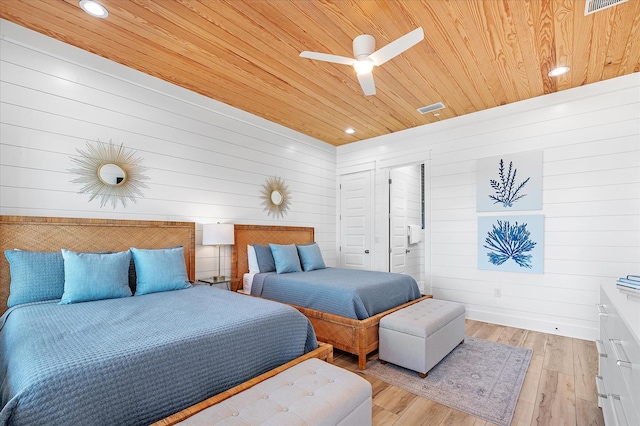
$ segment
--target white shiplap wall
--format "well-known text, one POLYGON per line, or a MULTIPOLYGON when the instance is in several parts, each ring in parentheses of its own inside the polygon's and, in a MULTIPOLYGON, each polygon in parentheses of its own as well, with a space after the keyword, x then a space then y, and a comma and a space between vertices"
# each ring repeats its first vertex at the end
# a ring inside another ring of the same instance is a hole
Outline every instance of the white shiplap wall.
MULTIPOLYGON (((4 20, 0 21, 0 215, 20 215, 190 221, 197 222, 197 243, 201 242, 201 224, 210 222, 313 226, 328 265, 336 265, 336 149, 332 146, 257 117, 23 28, 4 20), (147 170, 145 197, 126 208, 101 207, 96 201, 89 203, 88 196, 77 193, 81 186, 70 182, 75 176, 67 171, 75 166, 70 160, 87 142, 97 140, 114 142, 136 151, 147 170), (263 211, 259 196, 262 185, 269 176, 281 176, 292 193, 291 211, 282 219, 272 219, 263 211)), ((198 277, 212 276, 217 270, 217 254, 213 248, 198 245, 196 267, 198 277)), ((229 276, 231 248, 223 249, 223 273, 229 276)))
MULTIPOLYGON (((428 227, 431 248, 427 264, 427 280, 435 297, 462 302, 466 305, 468 318, 581 338, 594 339, 598 336, 598 317, 595 306, 599 299, 599 285, 627 274, 640 273, 640 73, 630 75, 468 115, 338 148, 338 172, 374 166, 379 176, 389 164, 407 162, 412 158, 431 158, 427 189, 430 193, 428 227), (545 214, 544 253, 544 274, 494 272, 477 270, 477 229, 475 164, 476 159, 532 150, 543 150, 543 210, 524 213, 545 214), (494 289, 501 289, 502 297, 494 297, 494 289)), ((376 228, 376 236, 382 239, 381 231, 376 228)))

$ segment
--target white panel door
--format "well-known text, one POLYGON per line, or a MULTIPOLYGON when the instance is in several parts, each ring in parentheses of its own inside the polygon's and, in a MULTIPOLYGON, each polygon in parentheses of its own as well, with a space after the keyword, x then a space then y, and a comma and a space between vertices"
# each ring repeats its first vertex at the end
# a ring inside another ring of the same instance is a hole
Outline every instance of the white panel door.
POLYGON ((345 268, 372 270, 372 242, 373 228, 372 193, 372 183, 371 172, 365 171, 340 176, 340 199, 341 203, 340 226, 340 265, 345 268))
POLYGON ((389 203, 390 255, 389 263, 390 267, 390 272, 401 273, 406 273, 407 247, 407 183, 398 172, 395 175, 391 169, 389 184, 389 203))

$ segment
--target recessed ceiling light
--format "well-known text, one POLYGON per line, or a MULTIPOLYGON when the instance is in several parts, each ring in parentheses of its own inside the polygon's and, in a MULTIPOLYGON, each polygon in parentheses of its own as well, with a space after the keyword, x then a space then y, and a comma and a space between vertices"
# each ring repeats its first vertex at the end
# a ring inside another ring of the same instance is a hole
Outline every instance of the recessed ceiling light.
POLYGON ((559 76, 566 73, 570 70, 570 68, 566 66, 560 66, 562 67, 558 67, 550 71, 548 74, 550 77, 554 77, 559 76))
POLYGON ((347 128, 346 130, 345 128, 345 133, 349 134, 353 134, 355 133, 355 129, 351 128, 347 128))
POLYGON ((108 12, 105 7, 98 3, 92 0, 81 0, 78 5, 87 13, 95 17, 101 18, 105 18, 108 16, 108 12))
POLYGON ((434 113, 433 115, 436 117, 440 116, 440 113, 434 113))

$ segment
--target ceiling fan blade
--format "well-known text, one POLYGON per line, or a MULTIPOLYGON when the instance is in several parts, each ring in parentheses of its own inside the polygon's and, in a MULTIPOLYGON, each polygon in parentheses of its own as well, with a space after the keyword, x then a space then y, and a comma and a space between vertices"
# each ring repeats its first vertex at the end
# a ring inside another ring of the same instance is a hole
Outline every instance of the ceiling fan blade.
POLYGON ((419 27, 383 47, 370 55, 368 56, 375 64, 379 66, 413 46, 424 39, 424 33, 421 26, 419 27))
POLYGON ((356 61, 355 59, 346 57, 329 54, 314 52, 306 51, 302 51, 299 56, 310 59, 329 62, 347 65, 353 65, 356 61))
POLYGON ((358 79, 362 89, 365 95, 375 95, 376 93, 375 85, 373 77, 373 74, 371 72, 363 74, 357 74, 358 79))

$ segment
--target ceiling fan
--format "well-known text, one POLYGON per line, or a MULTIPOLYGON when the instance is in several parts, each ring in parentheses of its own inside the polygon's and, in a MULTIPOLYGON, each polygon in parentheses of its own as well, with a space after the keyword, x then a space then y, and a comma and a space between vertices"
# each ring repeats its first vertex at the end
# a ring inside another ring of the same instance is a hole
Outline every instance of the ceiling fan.
POLYGON ((351 58, 324 53, 304 51, 300 53, 300 57, 329 62, 353 66, 357 74, 358 80, 365 95, 372 95, 376 94, 375 84, 373 79, 372 70, 374 66, 379 66, 405 51, 424 39, 423 29, 419 27, 381 48, 375 52, 375 39, 372 35, 364 34, 357 36, 353 41, 353 46, 354 58, 351 58))

